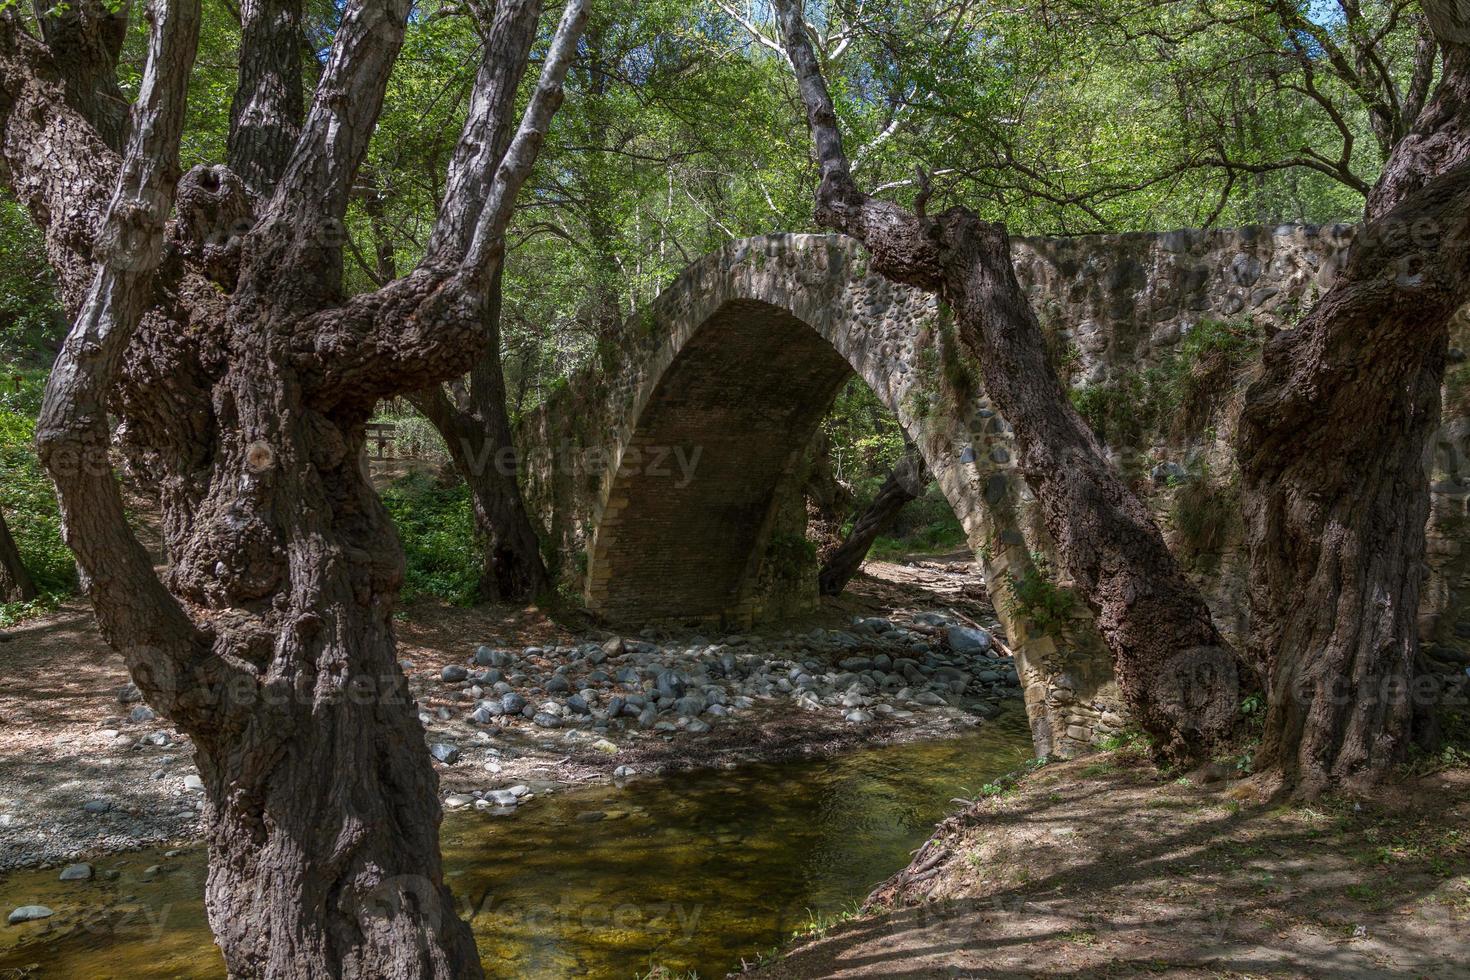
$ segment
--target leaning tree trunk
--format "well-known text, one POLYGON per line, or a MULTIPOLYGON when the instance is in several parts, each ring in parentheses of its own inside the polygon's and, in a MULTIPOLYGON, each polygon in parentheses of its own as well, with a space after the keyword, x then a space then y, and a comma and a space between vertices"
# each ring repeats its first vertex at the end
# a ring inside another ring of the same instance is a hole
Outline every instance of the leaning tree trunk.
POLYGON ((843 542, 828 558, 819 571, 818 580, 820 595, 838 596, 857 573, 876 539, 891 528, 906 505, 920 496, 928 479, 927 469, 917 449, 911 445, 883 483, 871 504, 856 519, 851 531, 843 542))
POLYGON ((861 240, 872 258, 874 270, 894 281, 937 293, 953 312, 956 333, 966 353, 979 365, 985 390, 1015 432, 1019 467, 1040 500, 1046 526, 1079 593, 1093 611, 1113 658, 1118 684, 1135 720, 1152 736, 1161 755, 1182 763, 1200 761, 1235 731, 1240 684, 1239 660, 1219 635, 1199 590, 1185 576, 1144 504, 1121 482, 1095 436, 1073 408, 1049 360, 1044 335, 1015 276, 1005 227, 984 222, 966 208, 952 208, 933 220, 926 215, 927 181, 913 213, 863 194, 851 176, 831 99, 806 33, 799 0, 775 0, 783 36, 807 110, 823 175, 817 198, 817 221, 861 240))
POLYGON ((36 592, 28 571, 22 560, 17 547, 6 525, 3 514, 0 512, 0 602, 10 602, 25 601, 35 598, 36 592))
POLYGON ((476 525, 484 549, 480 591, 487 601, 522 601, 534 599, 549 580, 536 531, 524 502, 519 480, 519 462, 508 417, 504 379, 499 356, 501 284, 497 273, 486 313, 488 348, 470 373, 464 408, 453 404, 441 386, 411 396, 414 404, 434 424, 444 440, 456 468, 470 490, 476 525))
MULTIPOLYGON (((211 862, 205 902, 229 974, 241 977, 476 977, 482 972, 469 927, 455 915, 439 857, 437 780, 394 645, 392 616, 404 563, 388 516, 357 464, 370 411, 379 399, 428 387, 468 371, 482 344, 488 284, 500 263, 508 221, 554 113, 586 14, 586 0, 569 1, 510 149, 498 163, 472 151, 488 115, 505 108, 479 84, 494 75, 513 90, 520 77, 495 61, 503 45, 531 46, 540 7, 536 0, 501 0, 487 34, 482 69, 435 229, 436 245, 413 272, 370 293, 342 298, 339 226, 377 118, 410 8, 406 0, 353 0, 344 7, 314 100, 286 161, 260 156, 254 195, 227 166, 198 167, 178 180, 179 142, 199 23, 199 0, 164 0, 152 7, 149 47, 125 155, 119 160, 67 100, 53 56, 9 16, 0 17, 0 170, 39 225, 66 304, 77 316, 47 384, 37 435, 39 455, 56 483, 67 543, 78 557, 102 634, 122 655, 145 700, 193 738, 206 793, 205 823, 211 862), (109 456, 112 415, 128 452, 157 482, 171 566, 164 582, 128 525, 109 456), (177 190, 177 220, 165 226, 177 190)), ((253 84, 270 85, 289 73, 257 70, 253 84)), ((267 0, 248 8, 267 18, 280 12, 267 0)))
POLYGON ((1277 336, 1264 352, 1264 373, 1247 391, 1238 439, 1251 563, 1252 653, 1269 677, 1269 705, 1259 760, 1308 796, 1345 781, 1378 779, 1405 756, 1424 694, 1413 678, 1418 652, 1417 617, 1429 502, 1427 445, 1438 423, 1450 319, 1470 297, 1470 54, 1450 13, 1425 7, 1447 51, 1440 86, 1412 132, 1396 149, 1369 201, 1367 216, 1331 289, 1296 329, 1277 336))

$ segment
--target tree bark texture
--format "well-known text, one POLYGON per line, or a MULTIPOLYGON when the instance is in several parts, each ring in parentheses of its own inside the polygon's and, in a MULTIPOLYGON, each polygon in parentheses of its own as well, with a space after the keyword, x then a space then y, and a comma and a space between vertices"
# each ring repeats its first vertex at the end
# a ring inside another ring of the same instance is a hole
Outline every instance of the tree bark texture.
POLYGON ((36 594, 33 582, 5 522, 3 513, 0 513, 0 602, 12 602, 25 601, 35 598, 36 594))
POLYGON ((1161 754, 1180 762, 1197 762, 1235 731, 1241 679, 1236 655, 1223 641, 1197 588, 1187 579, 1144 504, 1122 483, 1092 432, 1074 410, 1047 357, 1044 336, 1013 271, 1006 229, 957 206, 932 219, 926 215, 927 189, 920 194, 913 212, 865 195, 852 180, 831 100, 807 36, 798 0, 778 0, 775 4, 816 145, 822 176, 817 195, 817 221, 861 240, 872 257, 874 270, 894 281, 935 292, 952 312, 959 342, 980 370, 985 389, 1015 433, 1019 467, 1040 500, 1045 521, 1078 592, 1092 610, 1112 655, 1118 684, 1137 723, 1152 735, 1161 754))
POLYGON ((240 11, 242 40, 238 83, 232 104, 227 146, 227 164, 253 194, 267 194, 285 169, 299 133, 303 115, 302 62, 305 41, 302 28, 302 0, 242 0, 240 11))
MULTIPOLYGON (((228 166, 199 167, 178 178, 178 148, 199 20, 199 0, 165 0, 153 6, 148 58, 121 159, 70 101, 54 55, 11 16, 0 13, 0 153, 5 181, 40 226, 74 325, 52 370, 38 428, 40 456, 57 485, 67 543, 76 554, 104 637, 121 653, 145 700, 193 738, 206 791, 205 824, 211 859, 205 906, 232 977, 474 977, 481 969, 469 928, 455 916, 439 858, 437 780, 396 653, 391 618, 403 575, 403 558, 387 513, 357 466, 366 422, 377 400, 429 387, 468 371, 484 345, 488 285, 499 269, 505 225, 556 108, 586 13, 586 0, 570 0, 506 159, 462 180, 486 189, 478 200, 447 196, 440 222, 470 230, 462 240, 372 293, 342 298, 339 225, 378 115, 408 13, 407 0, 353 0, 347 4, 294 148, 269 188, 251 187, 228 166), (110 462, 110 415, 121 419, 122 448, 157 481, 170 565, 161 581, 127 524, 110 462)), ((270 173, 274 141, 234 142, 246 172, 270 173)))
POLYGON ((1330 290, 1296 329, 1276 336, 1265 349, 1263 374, 1248 390, 1238 438, 1251 566, 1252 656, 1269 679, 1269 706, 1259 761, 1307 796, 1345 782, 1380 779, 1411 745, 1415 720, 1431 708, 1413 675, 1419 652, 1417 619, 1429 504, 1428 440, 1440 422, 1440 400, 1451 317, 1470 299, 1470 35, 1452 12, 1430 2, 1425 9, 1445 49, 1442 79, 1411 133, 1397 146, 1370 198, 1366 218, 1330 290))
POLYGON ((61 3, 50 0, 32 0, 41 37, 63 73, 67 100, 92 126, 98 136, 114 151, 121 152, 129 123, 129 103, 118 83, 116 69, 126 35, 128 19, 126 2, 117 9, 103 0, 71 0, 61 3))
POLYGON ((857 573, 876 539, 891 528, 906 505, 921 496, 930 477, 920 454, 910 445, 885 480, 872 502, 856 519, 852 529, 843 542, 827 559, 819 571, 818 580, 820 595, 838 596, 857 573))

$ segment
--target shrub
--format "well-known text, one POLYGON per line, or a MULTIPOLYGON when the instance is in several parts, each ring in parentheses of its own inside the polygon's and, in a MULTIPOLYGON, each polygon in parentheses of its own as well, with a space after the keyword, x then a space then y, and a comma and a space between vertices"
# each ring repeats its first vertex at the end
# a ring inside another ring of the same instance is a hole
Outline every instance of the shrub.
POLYGON ((5 384, 0 392, 0 508, 40 596, 36 602, 0 605, 0 624, 8 624, 54 606, 57 601, 76 592, 77 582, 73 557, 62 541, 59 511, 50 479, 41 468, 34 449, 35 423, 46 376, 41 371, 18 371, 12 366, 4 367, 5 384), (13 388, 9 379, 18 373, 21 380, 19 391, 13 388))
POLYGON ((410 602, 425 596, 433 596, 455 605, 470 606, 478 599, 483 549, 478 540, 468 487, 462 483, 447 487, 423 472, 413 472, 396 480, 381 495, 398 531, 405 554, 406 570, 403 598, 410 602))

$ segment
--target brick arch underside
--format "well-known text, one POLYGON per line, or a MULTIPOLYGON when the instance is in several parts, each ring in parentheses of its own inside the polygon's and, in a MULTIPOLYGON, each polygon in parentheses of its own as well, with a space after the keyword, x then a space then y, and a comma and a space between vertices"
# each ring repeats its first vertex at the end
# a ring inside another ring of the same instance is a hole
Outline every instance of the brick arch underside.
POLYGON ((854 368, 819 332, 784 309, 752 299, 726 302, 690 336, 661 375, 637 419, 598 522, 588 570, 590 605, 613 621, 712 620, 735 616, 754 580, 784 481, 793 478, 819 423, 854 368))

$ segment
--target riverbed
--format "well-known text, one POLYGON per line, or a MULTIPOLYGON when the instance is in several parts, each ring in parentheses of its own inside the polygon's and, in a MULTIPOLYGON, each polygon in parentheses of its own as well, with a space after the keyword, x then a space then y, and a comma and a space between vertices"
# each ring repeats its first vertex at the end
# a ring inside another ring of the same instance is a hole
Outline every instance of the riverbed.
MULTIPOLYGON (((826 758, 646 777, 578 790, 543 793, 508 817, 465 811, 447 815, 442 837, 448 880, 475 933, 488 976, 509 978, 632 978, 662 967, 676 975, 722 976, 800 931, 861 901, 872 887, 904 866, 937 821, 997 776, 1021 766, 1032 750, 1023 712, 1013 709, 961 737, 861 749, 826 758)), ((59 882, 56 869, 15 873, 0 884, 0 908, 45 904, 53 917, 0 930, 0 970, 32 967, 31 977, 221 978, 225 973, 203 914, 204 851, 193 848, 131 852, 96 860, 93 881, 59 882)))

